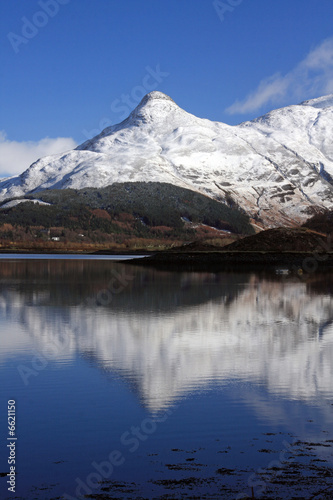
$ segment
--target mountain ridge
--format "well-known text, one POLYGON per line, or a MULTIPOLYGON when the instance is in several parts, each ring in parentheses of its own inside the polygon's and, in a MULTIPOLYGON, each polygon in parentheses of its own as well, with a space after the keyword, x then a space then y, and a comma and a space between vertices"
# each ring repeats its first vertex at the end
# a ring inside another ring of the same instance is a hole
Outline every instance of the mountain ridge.
POLYGON ((124 121, 103 130, 100 134, 68 152, 39 159, 19 176, 3 180, 0 184, 0 201, 33 193, 46 189, 80 189, 89 187, 102 188, 115 183, 130 182, 162 182, 198 192, 225 204, 234 203, 242 209, 255 221, 266 227, 281 225, 290 226, 302 223, 314 214, 333 207, 333 145, 331 139, 333 132, 333 95, 324 96, 301 103, 272 111, 254 120, 234 126, 197 117, 180 108, 172 98, 161 92, 155 91, 146 95, 140 103, 124 121))

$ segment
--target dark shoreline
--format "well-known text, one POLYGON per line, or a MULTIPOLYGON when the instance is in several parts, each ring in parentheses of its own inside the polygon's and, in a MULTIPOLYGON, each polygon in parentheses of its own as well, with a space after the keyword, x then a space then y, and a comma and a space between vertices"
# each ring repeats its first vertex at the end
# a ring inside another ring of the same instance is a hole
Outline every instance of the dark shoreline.
POLYGON ((280 268, 296 272, 300 271, 304 274, 333 267, 333 253, 326 253, 320 254, 312 252, 306 252, 302 253, 294 252, 222 252, 171 252, 160 252, 141 259, 133 259, 127 263, 143 266, 150 266, 161 269, 172 270, 205 270, 210 271, 262 269, 278 269, 280 268))
POLYGON ((82 251, 72 251, 60 250, 56 251, 44 250, 32 250, 34 251, 20 250, 0 249, 0 259, 2 254, 6 255, 10 254, 15 255, 79 255, 77 256, 84 255, 144 255, 151 255, 155 253, 151 251, 141 250, 125 251, 107 250, 103 251, 99 250, 94 252, 82 251))
POLYGON ((320 270, 333 268, 333 252, 326 253, 306 252, 250 251, 208 251, 178 252, 174 250, 153 252, 144 250, 122 251, 116 251, 112 250, 91 252, 51 251, 37 251, 29 252, 22 250, 0 250, 0 259, 2 254, 25 255, 77 255, 94 255, 98 256, 107 255, 147 255, 147 257, 128 260, 127 264, 153 267, 162 270, 193 270, 213 272, 229 270, 233 271, 260 270, 264 269, 283 270, 307 274, 320 270))

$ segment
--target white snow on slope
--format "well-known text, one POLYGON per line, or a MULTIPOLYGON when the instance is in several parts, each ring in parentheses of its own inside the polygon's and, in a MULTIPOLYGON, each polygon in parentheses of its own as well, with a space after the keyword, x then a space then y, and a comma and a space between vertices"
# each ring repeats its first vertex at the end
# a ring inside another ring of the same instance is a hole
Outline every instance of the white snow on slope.
POLYGON ((43 158, 34 163, 20 176, 0 182, 0 200, 44 189, 103 187, 118 182, 165 182, 197 191, 222 201, 231 199, 246 210, 249 215, 269 226, 304 221, 310 216, 312 207, 333 207, 333 187, 331 183, 333 176, 333 96, 327 96, 273 111, 253 121, 234 126, 198 118, 179 108, 171 98, 160 92, 155 91, 145 96, 137 108, 122 123, 107 128, 102 133, 73 150, 66 153, 43 158))
POLYGON ((46 205, 50 205, 50 203, 47 203, 40 200, 30 199, 20 199, 16 200, 12 200, 4 204, 0 207, 0 211, 2 209, 6 209, 14 207, 22 203, 31 202, 32 202, 35 204, 46 205))

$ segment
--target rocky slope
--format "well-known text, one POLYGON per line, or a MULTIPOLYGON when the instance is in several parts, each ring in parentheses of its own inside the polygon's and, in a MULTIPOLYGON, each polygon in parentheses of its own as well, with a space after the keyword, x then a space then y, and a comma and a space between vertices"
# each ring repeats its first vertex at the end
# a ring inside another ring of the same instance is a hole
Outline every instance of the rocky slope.
POLYGON ((256 221, 266 227, 304 222, 312 215, 324 208, 333 208, 333 175, 333 96, 327 96, 273 111, 253 121, 234 126, 198 118, 181 109, 171 98, 160 92, 155 91, 145 96, 137 108, 122 123, 107 128, 100 134, 72 151, 40 159, 19 176, 4 180, 0 184, 0 201, 46 189, 82 188, 91 187, 101 188, 115 183, 130 182, 163 182, 202 193, 231 206, 239 205, 256 221))

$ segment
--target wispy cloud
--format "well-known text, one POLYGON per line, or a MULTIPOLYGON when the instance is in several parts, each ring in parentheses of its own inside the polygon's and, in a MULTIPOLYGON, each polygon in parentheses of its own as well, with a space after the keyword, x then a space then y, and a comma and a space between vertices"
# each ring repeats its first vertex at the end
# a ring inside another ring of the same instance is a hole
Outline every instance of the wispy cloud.
POLYGON ((265 105, 269 104, 276 105, 283 104, 289 101, 298 101, 307 99, 313 97, 333 93, 333 37, 323 41, 321 44, 309 52, 309 54, 288 73, 284 75, 277 73, 261 81, 256 89, 252 92, 243 100, 234 102, 226 111, 230 114, 242 114, 259 110, 265 105))
POLYGON ((0 131, 0 177, 5 177, 21 173, 30 166, 33 162, 42 157, 63 152, 76 147, 77 145, 72 138, 44 138, 36 142, 30 141, 22 142, 8 140, 4 131, 0 131))

